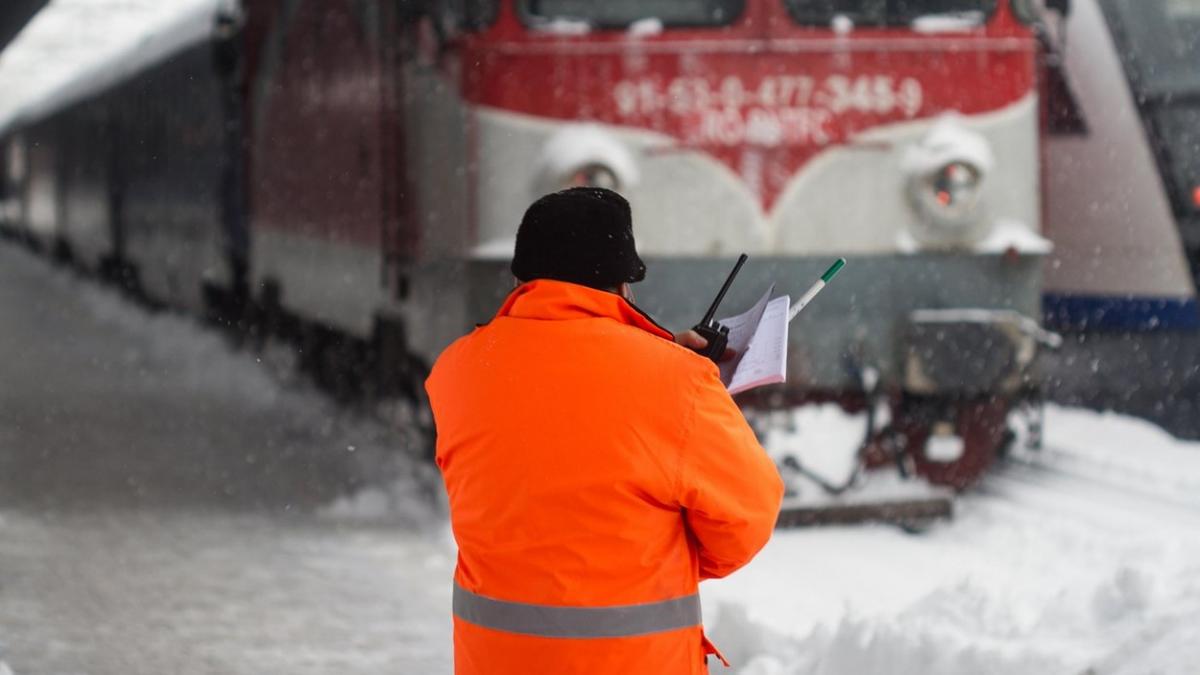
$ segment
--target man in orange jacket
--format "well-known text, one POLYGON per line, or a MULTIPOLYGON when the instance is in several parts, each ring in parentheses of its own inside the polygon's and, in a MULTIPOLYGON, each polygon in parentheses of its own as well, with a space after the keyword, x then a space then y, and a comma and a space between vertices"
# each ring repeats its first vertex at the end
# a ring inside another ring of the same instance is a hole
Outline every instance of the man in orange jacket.
MULTIPOLYGON (((642 280, 646 270, 634 247, 629 204, 616 193, 598 188, 575 188, 545 196, 528 209, 518 231, 512 268, 518 283, 490 323, 453 343, 438 359, 426 384, 437 425, 437 459, 449 497, 451 524, 459 549, 453 597, 455 671, 460 675, 565 674, 688 675, 707 673, 707 654, 720 655, 703 634, 698 593, 700 580, 726 576, 746 563, 768 542, 783 494, 781 478, 722 384, 715 364, 685 347, 630 302, 629 284, 642 280)), ((703 347, 701 336, 685 332, 678 341, 703 347)))

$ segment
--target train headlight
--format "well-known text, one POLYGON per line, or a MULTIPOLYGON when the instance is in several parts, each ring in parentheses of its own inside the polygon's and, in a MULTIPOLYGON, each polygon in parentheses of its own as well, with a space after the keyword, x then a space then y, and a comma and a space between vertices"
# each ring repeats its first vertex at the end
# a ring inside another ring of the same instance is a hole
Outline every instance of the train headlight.
POLYGON ((913 187, 913 197, 920 202, 917 209, 927 215, 949 224, 957 224, 965 221, 977 206, 981 195, 982 172, 979 167, 965 161, 954 161, 944 165, 933 172, 919 177, 913 187))
POLYGON ((559 187, 569 187, 590 186, 606 188, 617 192, 622 188, 614 169, 603 163, 594 162, 578 167, 575 171, 570 171, 564 176, 559 187))
POLYGON ((986 140, 981 135, 966 129, 953 116, 940 120, 928 134, 908 149, 902 162, 906 176, 909 201, 916 217, 912 234, 922 244, 937 247, 950 247, 968 245, 982 239, 990 229, 984 202, 984 185, 994 163, 993 154, 986 140))

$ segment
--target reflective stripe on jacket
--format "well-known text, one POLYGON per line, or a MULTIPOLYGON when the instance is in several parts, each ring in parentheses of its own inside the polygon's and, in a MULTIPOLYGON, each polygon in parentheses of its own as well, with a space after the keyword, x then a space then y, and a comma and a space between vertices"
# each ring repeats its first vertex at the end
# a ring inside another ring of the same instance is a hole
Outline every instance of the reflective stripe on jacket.
POLYGON ((452 344, 437 360, 427 384, 438 432, 437 460, 449 495, 452 528, 459 548, 454 607, 455 668, 459 675, 610 673, 665 675, 706 673, 705 652, 714 652, 702 635, 698 590, 700 579, 725 576, 745 564, 765 544, 773 528, 784 488, 779 475, 721 383, 713 363, 674 343, 671 335, 617 295, 563 282, 538 280, 514 289, 493 321, 452 344))

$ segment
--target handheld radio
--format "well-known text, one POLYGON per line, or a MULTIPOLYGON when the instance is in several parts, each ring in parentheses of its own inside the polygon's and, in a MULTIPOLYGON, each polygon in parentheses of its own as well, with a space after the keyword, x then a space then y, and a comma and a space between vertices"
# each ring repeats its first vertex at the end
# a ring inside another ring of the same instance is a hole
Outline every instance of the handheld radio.
POLYGON ((729 329, 715 320, 716 311, 739 271, 748 258, 747 254, 741 254, 733 269, 725 281, 718 294, 699 324, 695 325, 692 329, 707 340, 707 345, 702 349, 695 349, 696 352, 716 362, 720 359, 727 347, 729 329))

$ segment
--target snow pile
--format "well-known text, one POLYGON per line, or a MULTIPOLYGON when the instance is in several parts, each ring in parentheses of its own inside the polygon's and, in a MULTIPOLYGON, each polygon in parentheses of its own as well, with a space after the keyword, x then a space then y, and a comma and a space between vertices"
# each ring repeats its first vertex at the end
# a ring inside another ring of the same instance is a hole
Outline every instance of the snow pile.
POLYGON ((1009 220, 1001 220, 996 223, 988 234, 973 247, 976 252, 987 254, 1003 254, 1009 251, 1030 255, 1045 255, 1051 253, 1054 248, 1054 244, 1025 224, 1009 220))
POLYGON ((846 479, 855 468, 855 457, 852 451, 860 445, 865 433, 865 422, 861 417, 848 414, 835 404, 823 404, 803 407, 777 413, 765 435, 764 444, 778 464, 786 456, 794 456, 809 470, 832 482, 840 482, 846 479))
POLYGON ((921 253, 923 250, 922 244, 916 239, 910 231, 906 229, 902 229, 897 234, 895 240, 895 245, 898 252, 907 255, 913 255, 921 253))
MULTIPOLYGON (((929 609, 904 614, 883 622, 850 616, 831 628, 819 627, 800 640, 790 639, 747 618, 744 612, 722 607, 721 618, 712 638, 722 646, 731 641, 737 648, 738 657, 725 653, 745 666, 734 668, 737 675, 854 675, 862 673, 886 673, 890 675, 998 675, 1011 673, 1072 672, 1064 661, 1039 650, 1006 649, 977 638, 972 631, 978 630, 981 617, 973 617, 957 611, 946 619, 966 620, 960 629, 947 628, 949 621, 939 627, 927 627, 929 612, 936 611, 940 598, 929 598, 929 609), (737 642, 739 636, 747 642, 737 642)), ((993 613, 987 620, 1010 621, 1011 617, 993 613)), ((948 604, 961 605, 963 598, 955 597, 948 604)))
POLYGON ((535 20, 529 26, 537 31, 549 34, 567 37, 588 35, 593 27, 586 21, 559 17, 548 20, 535 20))
POLYGON ((348 525, 261 514, 194 513, 165 510, 13 514, 11 527, 0 529, 0 565, 5 583, 0 589, 0 638, 4 643, 3 655, 17 675, 267 675, 438 675, 451 673, 451 575, 456 557, 440 531, 411 531, 389 526, 348 525))
MULTIPOLYGON (((246 465, 285 467, 309 463, 314 467, 343 466, 365 493, 336 500, 318 513, 331 520, 370 521, 415 524, 442 518, 445 510, 439 504, 441 486, 435 469, 422 457, 426 441, 407 419, 400 403, 395 411, 347 409, 316 389, 296 366, 297 356, 290 346, 270 342, 262 352, 235 348, 226 334, 200 326, 193 318, 171 312, 150 313, 113 289, 51 267, 44 261, 7 247, 0 249, 0 263, 41 279, 40 294, 83 328, 78 336, 80 348, 111 377, 103 387, 116 400, 171 399, 180 430, 198 422, 189 417, 189 408, 196 408, 206 420, 216 415, 210 411, 236 409, 238 416, 227 421, 231 428, 211 439, 208 429, 173 440, 180 461, 201 463, 216 450, 202 449, 205 443, 244 443, 246 465), (256 428, 238 428, 238 424, 250 424, 256 428)), ((133 410, 130 425, 140 424, 133 410)), ((61 386, 81 387, 74 380, 61 386)), ((48 372, 46 378, 62 377, 48 372)))
POLYGON ((173 387, 205 393, 217 398, 235 390, 243 404, 254 408, 265 409, 279 404, 286 387, 295 383, 284 379, 295 377, 295 370, 286 356, 277 352, 256 355, 250 351, 234 351, 226 337, 217 332, 200 330, 191 318, 168 312, 151 314, 112 289, 98 285, 89 280, 78 280, 65 274, 55 274, 53 282, 64 292, 78 297, 92 319, 104 325, 115 327, 131 339, 121 344, 116 365, 125 372, 137 372, 136 382, 145 387, 158 387, 161 383, 160 374, 169 369, 173 387))
POLYGON ((630 24, 627 30, 627 34, 631 37, 645 37, 663 34, 664 26, 660 18, 652 17, 637 20, 630 24))
MULTIPOLYGON (((865 436, 865 416, 848 414, 835 404, 821 404, 770 413, 769 419, 759 421, 766 448, 780 468, 786 487, 785 506, 794 507, 825 503, 847 503, 855 501, 862 492, 868 492, 876 499, 916 499, 949 495, 948 490, 931 486, 923 481, 906 479, 893 472, 864 472, 854 478, 855 488, 842 496, 831 497, 825 488, 794 467, 798 465, 828 485, 841 486, 849 481, 857 468, 856 453, 865 436)), ((887 424, 889 412, 885 406, 880 406, 876 420, 877 429, 887 424)))
POLYGON ((316 515, 322 520, 347 523, 397 523, 415 527, 439 521, 448 510, 439 474, 433 465, 419 464, 404 467, 412 474, 396 477, 381 485, 370 485, 352 494, 340 497, 317 510, 316 515))
POLYGON ((573 173, 589 166, 602 166, 610 169, 621 187, 626 188, 637 184, 640 176, 637 163, 630 148, 612 134, 595 124, 576 124, 570 125, 553 135, 546 143, 536 163, 539 195, 559 189, 573 173))
POLYGON ((354 410, 345 410, 314 389, 299 371, 295 352, 289 346, 272 343, 262 352, 233 349, 225 336, 213 330, 201 330, 191 318, 171 313, 149 315, 113 291, 87 282, 72 283, 95 320, 122 328, 131 338, 122 353, 121 370, 140 373, 141 387, 160 387, 166 373, 173 388, 197 392, 215 399, 227 398, 234 391, 241 406, 266 413, 283 409, 312 420, 330 453, 346 453, 369 483, 360 492, 339 499, 318 511, 318 515, 332 520, 401 522, 414 525, 437 515, 435 486, 441 487, 435 471, 418 459, 423 441, 407 428, 384 426, 354 410))
POLYGON ((969 129, 964 124, 961 116, 955 113, 948 113, 939 117, 927 133, 916 143, 907 148, 901 160, 901 169, 907 177, 918 177, 933 173, 952 163, 961 162, 973 166, 985 177, 995 165, 995 156, 987 140, 983 135, 969 129))
MULTIPOLYGON (((1046 422, 1046 450, 1021 450, 991 473, 980 488, 958 500, 956 519, 917 538, 887 527, 835 528, 780 532, 743 572, 702 586, 710 637, 734 662, 736 675, 835 675, 882 672, 897 675, 1068 673, 1187 673, 1200 654, 1200 444, 1177 441, 1148 423, 1116 415, 1049 407, 1046 422)), ((822 411, 797 424, 798 436, 811 443, 856 437, 863 420, 822 411)), ((767 439, 774 449, 795 441, 784 430, 767 439)))
POLYGON ((1038 455, 1032 455, 1027 451, 1018 455, 1022 459, 1046 467, 1052 467, 1062 475, 1075 477, 1122 492, 1139 494, 1154 502, 1164 500, 1169 504, 1178 503, 1200 512, 1200 442, 1180 441, 1150 422, 1111 413, 1051 407, 1046 425, 1047 449, 1038 455))

